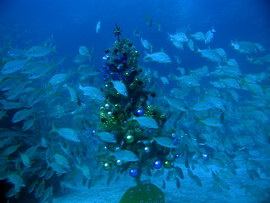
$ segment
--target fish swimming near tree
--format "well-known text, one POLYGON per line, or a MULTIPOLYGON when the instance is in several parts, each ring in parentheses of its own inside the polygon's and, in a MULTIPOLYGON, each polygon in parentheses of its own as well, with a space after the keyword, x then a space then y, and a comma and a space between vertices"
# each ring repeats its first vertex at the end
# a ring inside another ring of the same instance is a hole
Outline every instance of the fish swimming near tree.
POLYGON ((98 21, 96 25, 96 33, 98 34, 100 31, 101 25, 101 21, 98 21))
POLYGON ((114 80, 115 81, 112 81, 113 86, 115 89, 119 94, 124 96, 128 96, 128 92, 126 87, 124 83, 122 81, 118 81, 114 80))
POLYGON ((47 56, 52 53, 52 52, 56 50, 55 49, 54 47, 40 46, 34 46, 32 47, 25 52, 25 56, 29 58, 38 58, 47 56))
POLYGON ((232 41, 231 44, 232 48, 238 52, 242 54, 254 54, 258 53, 266 51, 265 50, 265 48, 260 44, 255 42, 245 41, 232 41))
POLYGON ((147 55, 144 57, 144 61, 147 62, 155 62, 163 64, 171 63, 172 61, 171 59, 165 52, 161 51, 162 52, 157 52, 149 54, 145 54, 147 55))
POLYGON ((140 40, 142 45, 143 45, 144 48, 150 51, 150 54, 152 52, 152 48, 153 48, 149 41, 145 39, 141 38, 140 40))
POLYGON ((78 134, 74 129, 70 128, 56 128, 53 124, 53 127, 51 131, 49 132, 51 133, 55 133, 59 135, 61 137, 67 140, 74 142, 80 142, 80 140, 78 136, 78 134))
POLYGON ((1 70, 1 73, 4 74, 11 74, 19 71, 23 69, 25 66, 27 62, 27 60, 23 59, 17 59, 7 62, 1 70))
POLYGON ((174 34, 169 34, 169 39, 173 44, 176 48, 182 49, 184 48, 184 44, 187 43, 188 43, 189 39, 187 37, 185 33, 181 32, 174 34))

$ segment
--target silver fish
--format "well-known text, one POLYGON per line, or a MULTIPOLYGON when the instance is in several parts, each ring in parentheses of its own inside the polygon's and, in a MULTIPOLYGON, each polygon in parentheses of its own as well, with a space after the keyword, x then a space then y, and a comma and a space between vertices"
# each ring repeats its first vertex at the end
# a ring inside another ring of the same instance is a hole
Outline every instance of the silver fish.
POLYGON ((149 62, 154 62, 166 64, 166 63, 170 63, 172 62, 171 59, 165 52, 161 51, 162 52, 157 52, 149 54, 146 54, 145 58, 144 56, 144 61, 149 62))

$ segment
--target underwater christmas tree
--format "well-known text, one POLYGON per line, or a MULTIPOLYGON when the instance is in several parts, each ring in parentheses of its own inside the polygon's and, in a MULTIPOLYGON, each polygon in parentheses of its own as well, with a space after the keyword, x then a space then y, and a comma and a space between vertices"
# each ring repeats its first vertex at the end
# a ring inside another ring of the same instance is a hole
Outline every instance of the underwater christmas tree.
POLYGON ((142 71, 138 66, 138 61, 139 53, 133 45, 128 39, 122 39, 120 28, 116 26, 114 32, 116 40, 112 47, 104 52, 106 55, 102 58, 106 61, 103 70, 105 83, 103 89, 105 96, 105 103, 100 109, 100 118, 101 124, 98 135, 104 143, 103 151, 100 156, 100 161, 106 170, 116 170, 120 173, 126 172, 136 180, 137 186, 128 190, 120 202, 140 202, 143 200, 147 201, 151 198, 155 202, 164 202, 164 195, 161 190, 152 184, 146 184, 141 181, 142 175, 151 175, 152 170, 169 169, 174 169, 173 163, 177 156, 173 137, 171 136, 164 136, 163 126, 166 121, 166 115, 162 114, 158 108, 149 103, 149 97, 155 97, 155 93, 146 90, 144 81, 140 75, 142 71), (146 194, 141 191, 148 191, 146 194), (129 193, 133 193, 133 198, 129 193))

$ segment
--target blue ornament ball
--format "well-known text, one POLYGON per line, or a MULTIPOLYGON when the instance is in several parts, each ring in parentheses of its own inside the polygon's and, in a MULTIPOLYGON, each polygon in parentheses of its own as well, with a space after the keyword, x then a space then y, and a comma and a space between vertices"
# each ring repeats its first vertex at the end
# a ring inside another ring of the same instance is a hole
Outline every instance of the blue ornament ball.
POLYGON ((138 116, 143 116, 144 114, 144 109, 143 108, 139 108, 135 111, 135 115, 138 116))
POLYGON ((153 165, 154 169, 160 169, 162 166, 162 162, 160 160, 156 160, 153 165))
POLYGON ((180 154, 175 154, 175 158, 179 158, 180 156, 180 154))
POLYGON ((129 175, 132 177, 137 177, 139 174, 139 170, 136 168, 133 168, 129 169, 129 175))

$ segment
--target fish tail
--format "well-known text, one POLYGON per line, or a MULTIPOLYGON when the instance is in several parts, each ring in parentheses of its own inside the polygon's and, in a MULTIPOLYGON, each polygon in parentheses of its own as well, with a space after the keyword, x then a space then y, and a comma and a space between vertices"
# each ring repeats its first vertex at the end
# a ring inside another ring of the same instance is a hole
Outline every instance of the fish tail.
POLYGON ((52 124, 52 128, 49 132, 49 134, 51 134, 57 131, 56 130, 56 129, 54 121, 52 124))
POLYGON ((56 45, 55 45, 51 47, 51 52, 56 53, 56 45))

